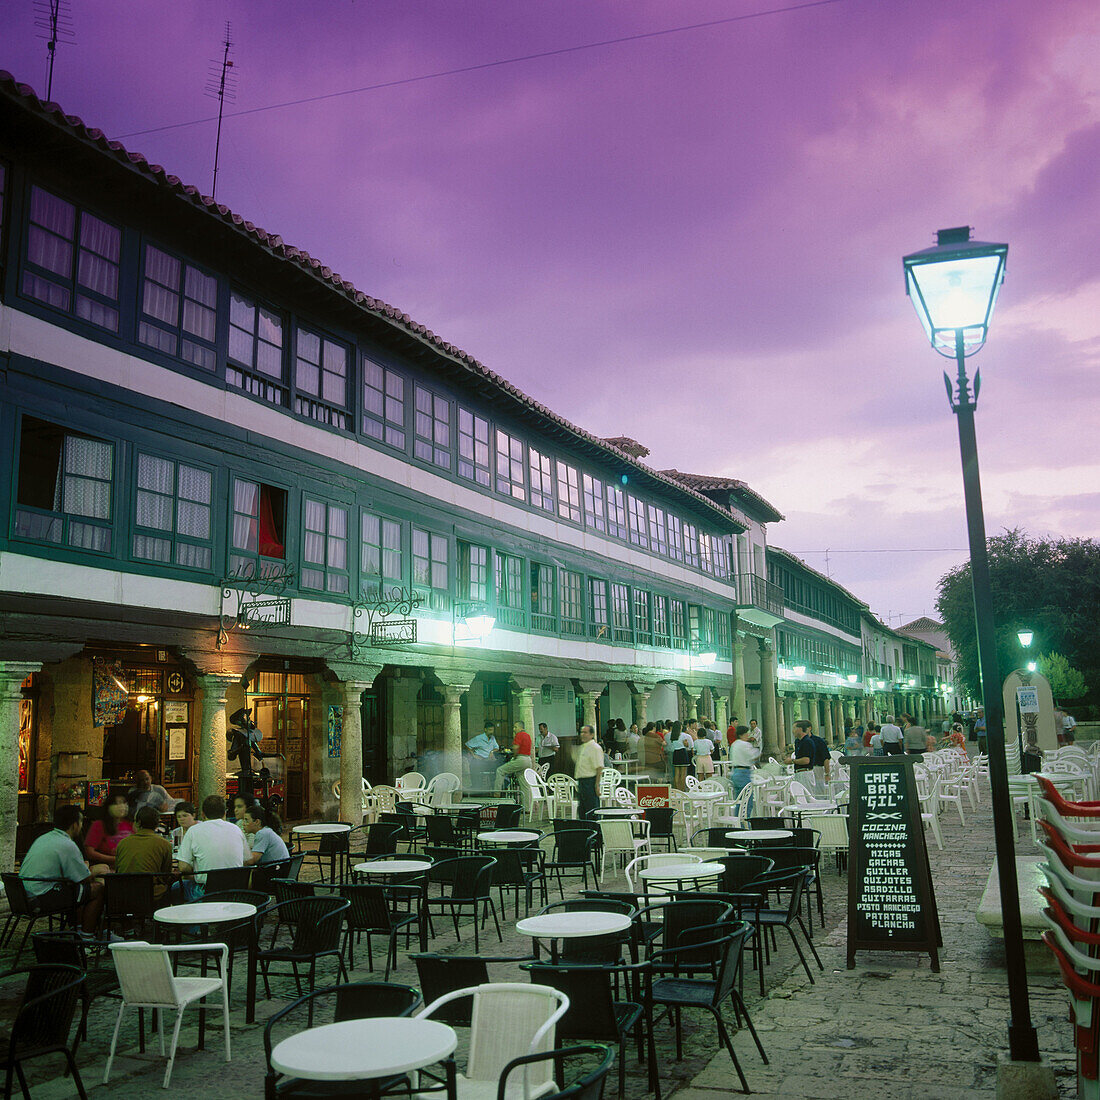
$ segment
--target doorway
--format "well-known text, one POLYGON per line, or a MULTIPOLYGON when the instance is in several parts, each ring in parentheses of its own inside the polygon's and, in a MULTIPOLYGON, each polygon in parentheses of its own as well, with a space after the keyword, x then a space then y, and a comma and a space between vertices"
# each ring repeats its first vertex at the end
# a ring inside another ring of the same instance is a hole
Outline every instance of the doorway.
POLYGON ((261 751, 275 758, 264 761, 273 778, 273 793, 283 794, 285 815, 288 820, 300 820, 309 816, 308 795, 309 711, 310 695, 305 674, 285 672, 258 672, 254 691, 248 693, 248 706, 253 707, 253 719, 262 734, 261 751), (278 759, 279 753, 286 759, 278 759))

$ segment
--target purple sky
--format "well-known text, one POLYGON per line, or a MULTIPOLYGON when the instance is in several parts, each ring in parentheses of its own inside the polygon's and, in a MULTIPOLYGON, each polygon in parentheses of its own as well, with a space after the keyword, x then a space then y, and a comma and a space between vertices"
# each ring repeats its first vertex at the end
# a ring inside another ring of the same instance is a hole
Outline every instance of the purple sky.
MULTIPOLYGON (((900 256, 933 243, 936 228, 970 223, 980 239, 1009 241, 1008 273, 989 343, 973 363, 984 370, 978 425, 988 532, 1019 525, 1032 533, 1100 537, 1100 464, 1086 433, 1100 421, 1100 246, 1100 6, 1093 0, 926 0, 922 4, 845 0, 785 11, 769 0, 537 0, 271 0, 262 4, 213 0, 70 0, 76 41, 59 46, 52 96, 67 110, 209 192, 214 148, 214 123, 136 133, 212 117, 217 105, 202 90, 230 19, 239 111, 511 58, 773 10, 771 14, 227 118, 217 198, 465 349, 544 403, 600 435, 631 435, 650 447, 652 464, 743 478, 788 516, 769 537, 835 577, 894 625, 933 610, 937 578, 967 555, 957 440, 940 375, 949 364, 928 347, 904 292, 900 256)), ((6 14, 0 65, 45 94, 45 51, 29 2, 6 14)))

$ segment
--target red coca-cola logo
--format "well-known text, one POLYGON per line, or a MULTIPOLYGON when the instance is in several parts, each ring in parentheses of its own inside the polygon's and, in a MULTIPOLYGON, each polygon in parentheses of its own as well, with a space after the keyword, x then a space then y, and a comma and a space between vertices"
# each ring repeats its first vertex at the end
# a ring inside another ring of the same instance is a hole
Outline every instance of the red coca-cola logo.
POLYGON ((637 794, 639 806, 643 808, 654 808, 669 807, 670 788, 666 785, 651 785, 649 786, 639 786, 637 794))

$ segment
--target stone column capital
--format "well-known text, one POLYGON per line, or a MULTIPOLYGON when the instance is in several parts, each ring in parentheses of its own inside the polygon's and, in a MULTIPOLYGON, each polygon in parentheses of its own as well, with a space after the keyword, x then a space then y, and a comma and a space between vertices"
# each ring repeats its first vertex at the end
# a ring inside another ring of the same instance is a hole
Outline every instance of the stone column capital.
POLYGON ((443 684, 444 706, 461 706, 461 698, 470 688, 470 684, 443 684))
POLYGON ((585 696, 593 695, 598 698, 608 686, 607 681, 578 680, 576 682, 579 689, 578 694, 585 696))
POLYGON ((541 691, 542 686, 545 681, 543 678, 511 674, 511 688, 512 692, 517 694, 523 691, 541 691))
POLYGON ((519 697, 521 701, 525 702, 533 700, 536 688, 530 687, 524 687, 512 686, 512 694, 519 697))
POLYGON ((7 699, 16 699, 21 698, 21 686, 26 677, 40 671, 42 667, 41 662, 9 661, 0 661, 0 698, 7 699))
POLYGON ((379 664, 371 664, 355 662, 328 660, 327 664, 329 669, 339 681, 349 685, 353 683, 362 684, 360 692, 372 686, 375 680, 382 672, 383 666, 379 664))
POLYGON ((197 683, 204 693, 204 697, 208 696, 213 701, 224 703, 229 687, 242 682, 242 674, 223 672, 199 672, 196 677, 197 683))

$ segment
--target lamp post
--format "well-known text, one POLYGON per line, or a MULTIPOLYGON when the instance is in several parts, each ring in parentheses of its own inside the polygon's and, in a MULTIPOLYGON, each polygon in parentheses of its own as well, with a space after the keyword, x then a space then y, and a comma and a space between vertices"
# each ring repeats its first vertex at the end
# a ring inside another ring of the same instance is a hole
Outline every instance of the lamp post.
MULTIPOLYGON (((1017 638, 1022 648, 1029 651, 1034 638, 1034 632, 1028 629, 1022 629, 1017 631, 1017 638)), ((1026 669, 1030 672, 1037 672, 1037 661, 1030 659, 1026 663, 1026 669)))
POLYGON ((938 231, 936 245, 903 257, 907 292, 935 351, 956 361, 957 375, 954 382, 944 373, 949 402, 957 419, 963 476, 980 678, 985 710, 996 849, 1010 1005, 1008 1036, 1011 1059, 1018 1062, 1039 1062, 1037 1035, 1031 1021, 1019 899, 1012 816, 1005 752, 1004 717, 993 625, 993 611, 973 412, 980 389, 980 370, 975 377, 972 391, 964 361, 983 347, 1005 268, 1008 245, 972 241, 969 226, 938 231))

